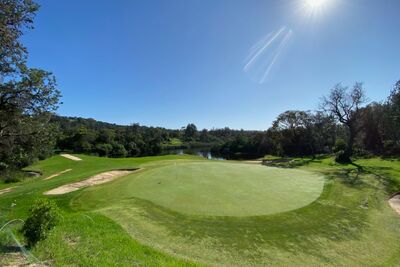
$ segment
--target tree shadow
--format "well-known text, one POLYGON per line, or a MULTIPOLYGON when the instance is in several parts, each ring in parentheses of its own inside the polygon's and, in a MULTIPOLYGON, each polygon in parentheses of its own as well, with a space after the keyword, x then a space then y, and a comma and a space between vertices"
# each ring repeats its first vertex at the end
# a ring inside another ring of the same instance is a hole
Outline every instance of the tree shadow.
POLYGON ((14 253, 21 252, 21 248, 19 246, 13 245, 2 245, 0 248, 0 252, 3 253, 14 253))
POLYGON ((315 156, 317 157, 307 158, 285 158, 287 157, 277 159, 267 160, 263 160, 262 164, 266 166, 276 167, 283 168, 295 168, 308 165, 311 163, 321 163, 324 158, 325 160, 326 156, 315 156))

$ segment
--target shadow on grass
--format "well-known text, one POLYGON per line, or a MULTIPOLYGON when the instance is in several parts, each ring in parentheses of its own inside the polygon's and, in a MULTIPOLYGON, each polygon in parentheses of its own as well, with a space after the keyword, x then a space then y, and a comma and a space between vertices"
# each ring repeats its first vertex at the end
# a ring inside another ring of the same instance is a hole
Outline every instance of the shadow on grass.
MULTIPOLYGON (((383 195, 382 188, 386 188, 386 183, 391 180, 381 173, 391 171, 389 167, 364 166, 354 163, 350 165, 335 165, 335 167, 322 167, 319 172, 327 177, 327 182, 321 195, 316 201, 305 207, 296 210, 265 216, 243 217, 217 217, 195 216, 182 214, 145 200, 134 198, 128 199, 122 206, 127 209, 135 207, 124 221, 132 226, 149 224, 147 237, 153 239, 153 243, 164 242, 173 243, 184 250, 186 246, 192 246, 209 241, 207 249, 211 251, 226 251, 235 255, 244 255, 248 259, 255 260, 264 257, 264 248, 273 247, 295 254, 308 254, 327 262, 332 261, 323 252, 328 241, 337 243, 352 240, 361 240, 362 235, 371 227, 370 220, 370 209, 378 209, 382 203, 383 195), (158 238, 157 233, 152 231, 155 225, 159 226, 166 231, 165 236, 158 238)), ((315 159, 280 159, 272 160, 276 167, 293 168, 323 161, 320 157, 315 159)), ((119 216, 118 211, 112 216, 119 216)))
POLYGON ((311 163, 321 163, 323 159, 325 159, 329 156, 315 156, 317 157, 309 158, 282 158, 267 160, 263 160, 262 164, 267 166, 285 168, 294 168, 308 165, 311 163))
POLYGON ((352 196, 342 195, 336 183, 327 183, 321 196, 318 200, 307 206, 296 210, 265 216, 241 217, 213 217, 185 215, 140 199, 132 198, 133 205, 142 207, 140 214, 147 221, 158 225, 162 225, 164 229, 168 229, 168 235, 176 237, 184 243, 195 244, 202 244, 204 240, 212 240, 212 244, 217 244, 216 249, 221 249, 225 251, 230 251, 234 254, 246 252, 251 258, 255 259, 262 256, 262 247, 266 245, 287 251, 294 254, 301 253, 309 254, 327 261, 329 260, 321 251, 324 244, 319 240, 331 240, 337 242, 360 239, 362 233, 368 226, 368 211, 360 206, 364 197, 361 190, 355 201, 352 196), (330 199, 333 193, 335 196, 335 200, 330 199))
POLYGON ((398 183, 391 177, 390 172, 394 169, 390 167, 374 166, 363 166, 354 162, 349 164, 357 168, 358 175, 359 174, 363 174, 372 175, 383 185, 386 192, 390 195, 396 192, 400 191, 400 187, 398 183))

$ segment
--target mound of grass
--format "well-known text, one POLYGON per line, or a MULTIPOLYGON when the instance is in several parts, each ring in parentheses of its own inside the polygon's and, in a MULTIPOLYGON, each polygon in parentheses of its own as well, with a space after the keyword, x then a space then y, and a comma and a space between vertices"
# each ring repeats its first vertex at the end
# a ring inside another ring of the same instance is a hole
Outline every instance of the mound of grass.
POLYGON ((126 178, 106 187, 92 189, 85 196, 85 202, 101 200, 112 203, 116 201, 112 192, 118 192, 118 197, 122 200, 137 198, 149 201, 155 204, 184 214, 214 216, 249 216, 264 215, 293 210, 307 205, 317 199, 323 190, 324 180, 322 176, 301 170, 273 168, 252 164, 227 163, 219 162, 204 162, 197 162, 172 164, 165 166, 151 169, 126 178), (108 201, 107 196, 112 197, 108 201))

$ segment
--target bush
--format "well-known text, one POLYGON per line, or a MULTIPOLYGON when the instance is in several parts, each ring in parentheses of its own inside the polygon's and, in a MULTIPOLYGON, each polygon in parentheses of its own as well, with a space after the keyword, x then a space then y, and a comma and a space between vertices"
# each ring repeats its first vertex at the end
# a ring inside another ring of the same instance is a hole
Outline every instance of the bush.
POLYGON ((111 156, 116 158, 120 158, 125 157, 127 156, 127 152, 125 148, 122 144, 116 143, 115 142, 112 146, 112 149, 111 156))
POLYGON ((400 155, 400 144, 396 142, 391 140, 386 140, 388 141, 384 141, 384 145, 383 154, 386 156, 393 156, 400 155))
POLYGON ((344 150, 341 150, 335 154, 335 161, 338 163, 344 164, 351 163, 351 161, 349 157, 345 152, 344 150))
POLYGON ((49 231, 56 225, 59 220, 60 215, 59 210, 55 202, 47 199, 39 199, 34 202, 29 211, 29 216, 25 222, 22 228, 22 232, 25 237, 29 247, 33 246, 39 241, 44 240, 47 236, 49 231))
POLYGON ((95 152, 97 152, 99 156, 108 156, 111 152, 113 148, 111 144, 97 144, 95 147, 95 152))
POLYGON ((341 139, 337 139, 335 143, 335 145, 333 149, 334 152, 337 153, 341 151, 345 151, 347 147, 347 145, 345 141, 346 140, 341 139))

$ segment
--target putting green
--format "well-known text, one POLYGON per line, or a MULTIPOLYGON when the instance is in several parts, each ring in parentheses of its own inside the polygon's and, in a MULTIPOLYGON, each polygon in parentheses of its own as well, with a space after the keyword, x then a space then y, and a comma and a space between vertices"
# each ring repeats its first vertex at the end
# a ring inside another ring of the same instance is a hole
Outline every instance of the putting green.
POLYGON ((221 216, 250 216, 265 215, 293 210, 308 205, 319 197, 324 187, 324 177, 309 172, 300 170, 274 168, 258 165, 238 163, 216 162, 198 162, 192 163, 173 164, 145 171, 132 177, 120 190, 126 195, 150 201, 156 204, 181 213, 196 215, 221 216))

